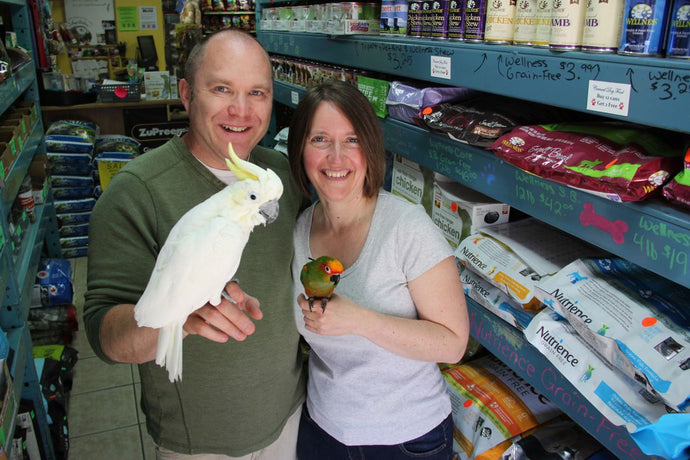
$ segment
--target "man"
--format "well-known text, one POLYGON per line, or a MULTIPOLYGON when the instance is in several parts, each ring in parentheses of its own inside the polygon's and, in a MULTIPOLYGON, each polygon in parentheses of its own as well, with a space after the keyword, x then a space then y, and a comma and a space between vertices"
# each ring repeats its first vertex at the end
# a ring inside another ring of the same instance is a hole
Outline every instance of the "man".
POLYGON ((111 363, 138 363, 141 376, 141 404, 146 417, 147 428, 157 446, 157 459, 215 459, 238 458, 294 459, 297 426, 305 390, 297 335, 291 308, 294 301, 289 268, 293 250, 291 240, 294 223, 303 201, 291 181, 287 160, 276 151, 257 146, 268 129, 272 106, 272 71, 267 53, 254 38, 240 31, 226 30, 213 35, 191 51, 179 88, 181 100, 190 117, 190 130, 181 138, 175 138, 131 162, 116 175, 98 201, 91 218, 84 323, 91 346, 99 357, 111 363), (133 317, 134 305, 145 289, 159 251, 174 224, 185 212, 237 178, 224 165, 229 141, 239 157, 276 172, 285 185, 277 221, 253 230, 236 274, 242 285, 230 282, 225 289, 238 305, 223 299, 218 307, 207 304, 190 315, 184 326, 184 371, 182 380, 171 384, 165 369, 154 364, 158 330, 138 327, 133 317))

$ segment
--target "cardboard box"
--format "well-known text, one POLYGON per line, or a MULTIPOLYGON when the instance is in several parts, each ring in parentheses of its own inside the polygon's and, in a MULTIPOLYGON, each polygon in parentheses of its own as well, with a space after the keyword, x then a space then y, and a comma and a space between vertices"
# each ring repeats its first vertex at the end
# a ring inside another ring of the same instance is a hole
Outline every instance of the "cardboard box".
POLYGON ((498 202, 476 191, 455 182, 449 182, 442 176, 437 175, 434 184, 434 200, 432 210, 432 220, 441 230, 453 248, 457 248, 458 244, 467 236, 481 228, 508 222, 510 208, 508 204, 498 202))
POLYGON ((6 178, 15 160, 15 156, 12 152, 10 145, 4 142, 0 142, 0 186, 4 184, 6 178))
POLYGON ((144 85, 146 97, 147 100, 164 100, 170 98, 170 78, 169 71, 149 71, 144 73, 144 85))
POLYGON ((391 193, 402 197, 415 204, 422 204, 428 214, 431 215, 432 205, 434 192, 433 188, 434 184, 434 172, 399 154, 395 154, 393 160, 391 188, 391 193))
POLYGON ((6 143, 9 147, 13 158, 16 157, 23 148, 23 140, 17 128, 0 127, 0 143, 6 143))
POLYGON ((4 446, 8 443, 5 442, 12 437, 13 419, 16 406, 12 377, 6 359, 0 359, 0 395, 2 395, 2 406, 0 409, 0 445, 4 446))

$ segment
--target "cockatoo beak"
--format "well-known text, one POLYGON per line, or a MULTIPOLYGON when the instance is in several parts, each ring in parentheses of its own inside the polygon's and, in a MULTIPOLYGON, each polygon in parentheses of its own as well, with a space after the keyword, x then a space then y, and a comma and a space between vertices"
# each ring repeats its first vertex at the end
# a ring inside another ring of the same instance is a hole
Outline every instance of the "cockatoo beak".
POLYGON ((266 219, 266 224, 271 223, 277 219, 279 212, 279 204, 277 200, 271 200, 260 207, 259 210, 260 214, 266 219))

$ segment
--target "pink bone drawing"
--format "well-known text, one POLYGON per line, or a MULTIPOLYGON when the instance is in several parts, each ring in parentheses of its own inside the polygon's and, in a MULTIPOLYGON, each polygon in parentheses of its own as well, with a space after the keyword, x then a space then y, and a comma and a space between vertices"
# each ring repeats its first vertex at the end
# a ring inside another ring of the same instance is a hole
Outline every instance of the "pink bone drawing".
POLYGON ((610 234, 613 240, 617 244, 624 244, 624 236, 628 229, 628 224, 621 220, 612 221, 596 213, 592 204, 590 203, 584 203, 583 210, 580 215, 580 221, 583 226, 592 225, 610 234))

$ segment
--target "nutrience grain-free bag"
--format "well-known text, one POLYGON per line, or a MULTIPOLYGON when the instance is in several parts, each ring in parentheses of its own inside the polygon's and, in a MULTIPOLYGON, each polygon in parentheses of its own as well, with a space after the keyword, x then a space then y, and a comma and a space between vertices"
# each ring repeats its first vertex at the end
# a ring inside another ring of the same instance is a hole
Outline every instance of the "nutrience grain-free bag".
POLYGON ((613 126, 607 130, 593 127, 590 135, 586 126, 581 124, 583 132, 573 132, 576 125, 564 126, 564 130, 559 130, 559 125, 532 125, 518 127, 500 137, 489 147, 495 154, 516 166, 533 174, 601 196, 613 201, 640 201, 656 193, 680 168, 681 151, 677 151, 671 146, 640 131, 638 141, 635 135, 637 131, 613 126), (643 140, 645 147, 640 146, 643 140))

